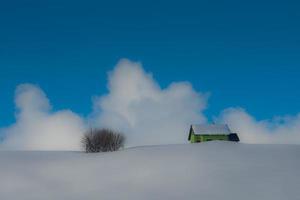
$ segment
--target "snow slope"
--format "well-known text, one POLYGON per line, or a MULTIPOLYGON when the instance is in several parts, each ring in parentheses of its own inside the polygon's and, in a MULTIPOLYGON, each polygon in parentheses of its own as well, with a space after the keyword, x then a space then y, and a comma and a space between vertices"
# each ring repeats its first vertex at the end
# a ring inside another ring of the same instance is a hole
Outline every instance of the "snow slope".
POLYGON ((108 200, 169 200, 192 200, 218 200, 292 200, 300 199, 300 145, 251 145, 226 142, 209 142, 211 143, 142 147, 132 148, 112 153, 87 154, 80 152, 0 152, 0 200, 7 200, 108 200))

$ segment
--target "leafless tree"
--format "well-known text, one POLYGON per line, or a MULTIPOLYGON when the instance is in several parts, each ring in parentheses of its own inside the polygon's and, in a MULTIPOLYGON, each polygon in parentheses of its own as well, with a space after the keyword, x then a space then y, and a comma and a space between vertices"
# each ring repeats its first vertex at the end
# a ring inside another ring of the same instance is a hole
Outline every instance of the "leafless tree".
POLYGON ((120 149, 120 148, 124 146, 125 138, 123 134, 109 129, 91 129, 83 136, 82 141, 84 148, 87 153, 101 152, 116 151, 120 149))

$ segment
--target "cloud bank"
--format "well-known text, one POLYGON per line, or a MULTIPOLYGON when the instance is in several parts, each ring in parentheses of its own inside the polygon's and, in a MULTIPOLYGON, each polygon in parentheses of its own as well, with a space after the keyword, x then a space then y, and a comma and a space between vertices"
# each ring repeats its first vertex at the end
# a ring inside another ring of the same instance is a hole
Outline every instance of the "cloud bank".
POLYGON ((206 119, 202 112, 206 107, 207 95, 195 91, 188 82, 173 83, 163 90, 153 78, 151 74, 145 72, 140 63, 130 61, 124 59, 119 62, 114 70, 109 73, 109 81, 108 85, 109 93, 96 99, 94 102, 95 115, 94 116, 94 121, 97 125, 116 129, 127 133, 128 145, 166 144, 167 143, 181 143, 186 141, 186 133, 191 123, 205 123, 206 119))
POLYGON ((84 130, 84 122, 78 115, 68 110, 64 110, 56 112, 51 112, 51 107, 49 101, 43 91, 37 86, 29 84, 22 84, 17 87, 15 97, 15 102, 17 110, 16 119, 16 123, 10 127, 6 128, 1 131, 5 138, 1 146, 2 149, 24 150, 80 150, 80 142, 81 136, 84 130))
MULTIPOLYGON (((49 101, 45 94, 38 86, 30 84, 22 84, 17 87, 15 97, 16 111, 16 122, 12 126, 0 129, 0 135, 4 136, 4 140, 0 145, 0 149, 37 150, 81 150, 81 136, 86 130, 86 126, 111 128, 125 133, 127 140, 127 146, 183 143, 187 143, 187 133, 190 123, 208 123, 203 113, 207 103, 207 94, 195 91, 189 82, 183 82, 171 83, 167 88, 161 88, 150 73, 146 72, 140 63, 122 58, 108 76, 108 94, 97 96, 93 101, 93 111, 86 120, 70 110, 53 111, 49 101)), ((274 119, 258 121, 242 108, 231 108, 223 110, 216 120, 221 123, 227 123, 233 131, 238 133, 242 142, 249 143, 279 143, 300 144, 300 113, 296 116, 274 117, 274 119)))
POLYGON ((293 116, 287 116, 283 117, 279 116, 272 119, 268 120, 257 121, 254 117, 247 113, 244 109, 240 108, 230 108, 223 111, 218 119, 220 122, 229 124, 232 131, 237 132, 242 142, 249 143, 263 143, 267 144, 271 143, 276 144, 300 144, 300 114, 293 116))

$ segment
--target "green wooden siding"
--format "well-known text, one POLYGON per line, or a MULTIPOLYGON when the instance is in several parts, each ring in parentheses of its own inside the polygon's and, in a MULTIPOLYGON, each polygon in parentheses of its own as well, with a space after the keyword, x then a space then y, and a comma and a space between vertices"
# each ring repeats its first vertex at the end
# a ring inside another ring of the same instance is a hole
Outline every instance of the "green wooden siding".
POLYGON ((206 135, 195 135, 193 132, 191 135, 190 142, 193 143, 203 142, 216 140, 220 140, 227 141, 229 140, 228 135, 224 134, 220 134, 206 135))

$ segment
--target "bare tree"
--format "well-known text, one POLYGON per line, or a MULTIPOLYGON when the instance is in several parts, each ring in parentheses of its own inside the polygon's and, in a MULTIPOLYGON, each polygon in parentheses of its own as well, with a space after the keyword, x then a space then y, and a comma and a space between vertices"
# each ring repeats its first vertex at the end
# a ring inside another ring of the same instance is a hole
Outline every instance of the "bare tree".
POLYGON ((83 136, 82 141, 84 148, 87 153, 100 152, 116 151, 120 149, 120 148, 124 146, 125 138, 123 134, 109 129, 92 129, 89 131, 83 136))

